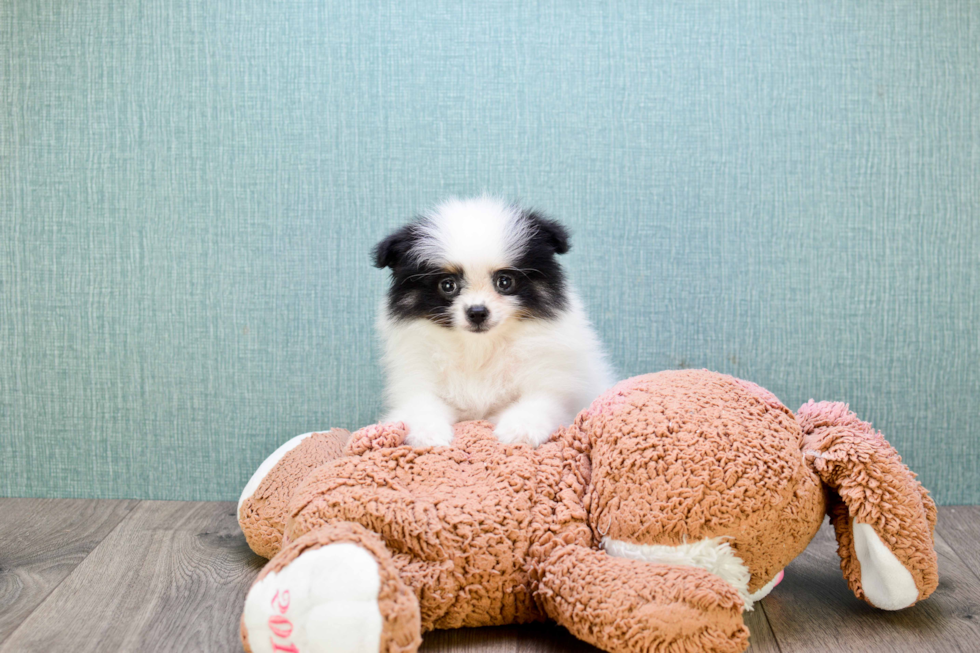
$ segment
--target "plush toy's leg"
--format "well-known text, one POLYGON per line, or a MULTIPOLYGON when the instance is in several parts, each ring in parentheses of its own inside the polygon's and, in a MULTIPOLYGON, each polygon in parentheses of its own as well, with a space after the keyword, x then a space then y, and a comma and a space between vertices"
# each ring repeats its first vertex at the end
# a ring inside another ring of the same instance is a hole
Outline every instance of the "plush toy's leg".
POLYGON ((804 433, 804 454, 813 469, 834 492, 828 510, 837 538, 842 571, 855 595, 880 609, 895 610, 905 608, 930 595, 938 583, 937 561, 932 534, 936 518, 935 505, 890 444, 867 423, 860 421, 843 403, 811 402, 800 407, 797 416, 804 433))
POLYGON ((566 628, 576 637, 612 653, 667 651, 674 653, 737 653, 747 649, 749 633, 742 620, 742 602, 735 588, 716 576, 698 568, 658 564, 608 556, 606 553, 577 546, 564 546, 554 551, 541 568, 539 598, 548 615, 566 628))
POLYGON ((416 596, 400 577, 390 554, 378 536, 355 524, 340 523, 325 526, 287 545, 265 566, 247 595, 241 623, 242 640, 246 651, 253 653, 411 653, 417 650, 421 641, 419 605, 416 596))
POLYGON ((312 470, 343 455, 343 449, 350 436, 348 431, 341 429, 333 429, 327 432, 315 432, 297 436, 282 445, 262 463, 244 488, 238 506, 239 523, 249 545, 256 554, 268 558, 274 556, 281 546, 286 517, 286 508, 295 490, 312 470))
POLYGON ((409 553, 418 558, 431 561, 448 559, 450 550, 461 544, 443 524, 434 505, 404 490, 379 481, 385 471, 372 461, 360 461, 346 470, 340 479, 333 468, 323 468, 310 474, 303 485, 297 490, 289 507, 290 516, 287 522, 285 536, 287 542, 319 528, 324 523, 335 521, 353 522, 379 534, 393 552, 409 553))
POLYGON ((414 591, 419 603, 422 633, 438 628, 453 628, 462 627, 462 623, 456 623, 461 594, 460 579, 453 560, 434 562, 420 560, 409 554, 392 554, 393 562, 399 573, 399 577, 414 591))

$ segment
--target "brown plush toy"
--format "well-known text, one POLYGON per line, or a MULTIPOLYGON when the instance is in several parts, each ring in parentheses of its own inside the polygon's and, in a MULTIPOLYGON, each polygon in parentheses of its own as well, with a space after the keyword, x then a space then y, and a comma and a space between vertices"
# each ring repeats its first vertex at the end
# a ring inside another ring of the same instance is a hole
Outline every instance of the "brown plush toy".
POLYGON ((458 423, 452 446, 418 449, 401 446, 405 433, 401 424, 376 425, 351 434, 341 430, 300 436, 282 447, 262 465, 243 492, 239 520, 252 549, 271 559, 248 592, 241 624, 246 651, 390 653, 416 651, 425 630, 507 624, 553 619, 579 638, 607 651, 739 652, 749 644, 741 613, 775 586, 785 566, 804 550, 828 513, 835 527, 844 574, 855 595, 882 609, 901 609, 931 594, 938 582, 932 533, 936 516, 934 504, 889 443, 841 404, 809 402, 795 416, 770 393, 753 384, 709 371, 671 371, 631 378, 613 387, 539 449, 498 443, 488 422, 458 423))

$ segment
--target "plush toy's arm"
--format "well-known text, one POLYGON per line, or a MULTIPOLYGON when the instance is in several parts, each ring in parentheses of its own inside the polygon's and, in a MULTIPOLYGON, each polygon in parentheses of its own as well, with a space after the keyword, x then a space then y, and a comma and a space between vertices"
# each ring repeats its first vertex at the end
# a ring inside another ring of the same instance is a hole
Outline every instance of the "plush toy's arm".
POLYGON ((287 509, 288 516, 284 536, 289 543, 327 522, 353 522, 379 534, 392 551, 398 553, 409 553, 423 560, 443 560, 457 543, 444 527, 435 507, 431 502, 413 496, 403 489, 386 482, 379 482, 371 465, 365 463, 340 479, 330 466, 323 467, 310 474, 294 495, 287 509))
POLYGON ((575 545, 567 545, 556 548, 541 566, 537 597, 547 614, 577 637, 611 653, 659 651, 726 653, 738 653, 747 649, 749 633, 742 620, 742 602, 736 590, 717 576, 698 568, 659 564, 612 557, 603 552, 575 545))
POLYGON ((317 468, 342 456, 345 445, 351 433, 343 429, 333 429, 326 432, 314 432, 297 436, 281 446, 262 463, 244 488, 238 506, 239 523, 249 545, 255 553, 267 558, 274 556, 280 548, 286 518, 285 510, 295 491, 307 475, 317 468))
POLYGON ((360 455, 369 451, 400 446, 406 442, 407 428, 403 422, 389 422, 366 426, 354 432, 350 437, 345 448, 345 455, 360 455))
POLYGON ((932 534, 936 521, 935 504, 892 446, 867 423, 860 420, 841 403, 811 401, 796 413, 804 433, 804 455, 813 469, 834 492, 828 510, 837 538, 842 571, 855 595, 882 609, 895 610, 905 608, 930 595, 938 583, 937 561, 932 534))

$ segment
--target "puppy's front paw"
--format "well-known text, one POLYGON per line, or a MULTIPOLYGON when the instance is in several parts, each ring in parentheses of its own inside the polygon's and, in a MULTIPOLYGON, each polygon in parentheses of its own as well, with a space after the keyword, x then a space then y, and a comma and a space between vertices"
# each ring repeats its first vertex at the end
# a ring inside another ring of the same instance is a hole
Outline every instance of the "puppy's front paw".
POLYGON ((441 420, 421 417, 422 418, 411 418, 403 420, 409 428, 405 441, 409 446, 416 447, 445 446, 451 443, 453 436, 453 427, 449 422, 441 420))
POLYGON ((502 414, 494 432, 498 440, 505 444, 513 444, 524 443, 536 448, 548 440, 553 432, 559 425, 544 417, 538 411, 515 406, 502 414))
POLYGON ((445 404, 433 397, 420 396, 402 402, 386 416, 384 422, 402 422, 407 428, 407 434, 404 440, 405 444, 414 447, 442 446, 449 445, 453 438, 453 430, 454 414, 445 404))

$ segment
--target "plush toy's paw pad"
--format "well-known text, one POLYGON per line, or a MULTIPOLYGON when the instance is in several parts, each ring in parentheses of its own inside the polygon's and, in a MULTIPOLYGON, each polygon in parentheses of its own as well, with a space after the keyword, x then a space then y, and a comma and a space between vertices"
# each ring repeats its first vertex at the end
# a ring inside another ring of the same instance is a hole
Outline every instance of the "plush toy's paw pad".
POLYGON ((307 634, 311 643, 311 651, 318 653, 372 653, 378 650, 378 642, 382 626, 381 616, 376 607, 360 602, 341 601, 317 606, 310 611, 307 623, 307 634))
POLYGON ((243 624, 250 648, 255 653, 279 651, 293 651, 317 653, 375 653, 379 650, 383 621, 378 602, 380 580, 378 562, 366 550, 352 543, 341 542, 305 551, 279 572, 271 572, 253 586, 246 599, 243 624))

